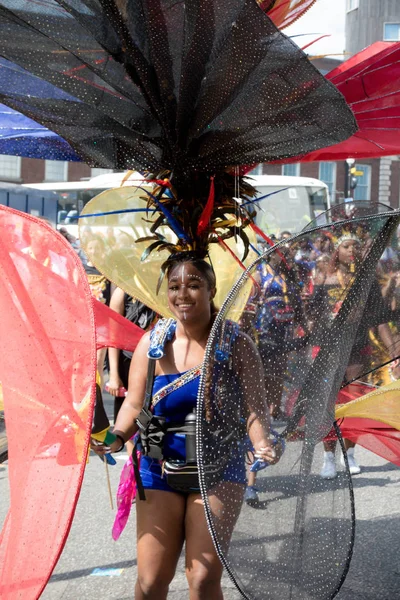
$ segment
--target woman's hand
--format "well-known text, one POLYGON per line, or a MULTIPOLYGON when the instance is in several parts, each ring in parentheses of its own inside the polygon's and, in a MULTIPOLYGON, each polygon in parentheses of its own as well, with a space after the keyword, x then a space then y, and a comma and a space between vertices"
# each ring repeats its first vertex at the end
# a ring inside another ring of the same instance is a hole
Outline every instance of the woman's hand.
POLYGON ((118 437, 112 444, 108 446, 98 441, 91 437, 90 447, 95 453, 101 457, 107 454, 120 451, 122 442, 118 437))
POLYGON ((283 444, 278 438, 275 444, 274 441, 275 440, 267 439, 262 440, 254 446, 254 454, 255 458, 272 465, 278 463, 282 455, 283 451, 283 444))
POLYGON ((103 457, 106 453, 110 453, 110 446, 107 446, 103 444, 104 443, 98 441, 93 438, 91 438, 90 443, 90 449, 94 452, 101 457, 103 457))
POLYGON ((106 387, 107 390, 112 396, 117 397, 120 388, 123 387, 123 383, 121 379, 118 374, 116 375, 110 373, 109 381, 107 382, 106 387))

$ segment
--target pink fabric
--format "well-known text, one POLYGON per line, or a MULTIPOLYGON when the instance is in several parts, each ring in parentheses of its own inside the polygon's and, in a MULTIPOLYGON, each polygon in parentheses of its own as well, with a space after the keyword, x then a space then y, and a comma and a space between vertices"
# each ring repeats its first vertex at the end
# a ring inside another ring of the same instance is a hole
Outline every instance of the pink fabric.
POLYGON ((125 318, 104 304, 93 298, 93 305, 95 321, 97 347, 113 347, 133 352, 141 338, 146 333, 142 329, 125 318))
MULTIPOLYGON (((136 496, 136 480, 133 465, 132 455, 131 455, 125 464, 121 473, 120 480, 117 492, 117 512, 112 530, 112 536, 115 541, 117 541, 125 527, 130 514, 132 503, 136 496)), ((140 458, 141 454, 137 451, 138 462, 140 468, 140 458)))
POLYGON ((96 343, 92 298, 85 271, 73 247, 46 223, 31 216, 0 205, 0 337, 2 351, 0 355, 0 379, 3 390, 9 457, 10 509, 0 535, 0 599, 5 600, 32 600, 39 597, 61 553, 69 532, 84 473, 90 436, 95 395, 96 343))
MULTIPOLYGON (((95 397, 96 347, 112 346, 133 351, 144 332, 104 305, 93 299, 82 264, 72 246, 45 222, 10 208, 0 206, 0 336, 3 350, 0 354, 0 380, 2 384, 8 439, 10 494, 10 511, 0 534, 0 599, 5 600, 31 600, 39 597, 61 553, 69 532, 85 469, 95 397)), ((129 495, 132 501, 135 489, 134 483, 129 495)))

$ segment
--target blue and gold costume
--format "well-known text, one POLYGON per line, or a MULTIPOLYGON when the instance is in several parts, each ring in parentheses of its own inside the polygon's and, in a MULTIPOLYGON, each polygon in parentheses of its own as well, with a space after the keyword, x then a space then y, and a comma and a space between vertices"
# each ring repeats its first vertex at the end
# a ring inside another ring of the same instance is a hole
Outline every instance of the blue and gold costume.
MULTIPOLYGON (((153 386, 152 411, 154 415, 166 418, 166 424, 184 423, 186 416, 196 410, 201 370, 201 364, 183 373, 167 374, 155 376, 153 386)), ((177 492, 168 485, 162 471, 162 463, 148 456, 142 456, 140 466, 140 474, 144 488, 177 492)), ((148 357, 155 359, 163 357, 165 343, 173 339, 176 328, 176 321, 169 319, 161 319, 151 333, 148 357)), ((244 455, 243 449, 238 447, 233 449, 222 476, 222 480, 242 484, 246 482, 244 455)), ((163 455, 166 460, 186 462, 185 440, 185 433, 166 432, 163 443, 163 455)), ((227 331, 221 340, 217 351, 223 359, 228 351, 228 347, 233 342, 232 327, 228 327, 227 331)))

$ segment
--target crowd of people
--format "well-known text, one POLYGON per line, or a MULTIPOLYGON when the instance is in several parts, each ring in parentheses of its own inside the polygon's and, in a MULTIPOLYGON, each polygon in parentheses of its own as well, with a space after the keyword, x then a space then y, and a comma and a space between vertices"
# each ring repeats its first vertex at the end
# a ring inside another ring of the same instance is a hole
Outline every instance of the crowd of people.
MULTIPOLYGON (((319 313, 326 310, 334 318, 340 307, 362 256, 370 247, 371 239, 367 231, 360 226, 357 231, 343 231, 336 237, 327 230, 312 236, 302 236, 301 241, 291 242, 292 232, 284 231, 273 242, 279 244, 280 252, 267 253, 267 258, 259 263, 255 279, 257 284, 241 318, 241 327, 255 342, 265 370, 268 375, 267 398, 271 420, 279 423, 290 415, 296 393, 295 363, 298 351, 307 344, 311 332, 316 332, 319 313)), ((84 241, 90 258, 85 254, 79 240, 62 227, 58 232, 64 236, 77 253, 85 269, 93 296, 144 330, 152 328, 159 317, 154 311, 111 283, 94 265, 96 259, 128 242, 120 239, 126 233, 108 228, 104 237, 98 233, 84 241)), ((361 371, 373 370, 374 364, 391 362, 386 370, 370 374, 367 379, 371 385, 381 385, 400 376, 400 367, 397 360, 400 346, 400 335, 396 323, 392 320, 358 332, 345 376, 345 382, 356 380, 361 371)), ((133 353, 110 348, 107 357, 105 349, 98 351, 97 371, 104 386, 103 374, 106 369, 108 377, 106 389, 114 398, 114 423, 128 391, 129 371, 133 353)), ((396 237, 386 249, 377 266, 373 292, 392 312, 400 309, 400 259, 396 237)), ((16 246, 57 273, 62 274, 61 258, 43 250, 40 244, 36 248, 34 239, 25 240, 23 231, 12 231, 16 246)), ((337 476, 335 451, 336 441, 328 437, 324 442, 324 460, 320 476, 328 480, 337 476)), ((245 498, 251 504, 258 501, 255 473, 249 473, 245 498)), ((362 470, 354 457, 354 442, 345 441, 350 471, 354 476, 362 470)), ((259 253, 267 251, 270 245, 259 239, 259 253)), ((128 440, 128 447, 131 452, 134 445, 128 440)))
MULTIPOLYGON (((151 309, 111 283, 94 265, 119 242, 108 230, 107 240, 97 233, 85 241, 86 256, 77 240, 66 231, 60 231, 81 258, 93 296, 147 332, 134 354, 110 348, 106 365, 108 376, 107 389, 114 398, 114 432, 117 440, 109 447, 96 447, 97 452, 119 451, 126 446, 130 454, 135 455, 137 447, 132 439, 137 432, 149 378, 149 363, 156 362, 150 390, 153 413, 167 424, 163 448, 163 463, 144 453, 140 462, 139 476, 147 502, 137 502, 138 538, 138 580, 136 586, 136 598, 151 597, 156 594, 166 595, 185 538, 186 544, 188 581, 194 597, 205 597, 205 591, 216 598, 220 597, 221 563, 209 537, 198 484, 192 479, 188 490, 176 489, 163 472, 170 456, 184 464, 188 458, 185 437, 188 432, 186 417, 196 412, 200 372, 210 331, 219 307, 215 306, 216 276, 211 265, 188 252, 168 259, 166 273, 168 306, 174 317, 173 321, 162 319, 151 309), (164 537, 153 536, 155 520, 164 537), (199 556, 207 556, 208 569, 202 567, 199 556), (157 360, 151 362, 152 351, 156 351, 157 360), (185 436, 180 435, 179 427, 184 427, 185 436), (149 556, 158 556, 152 561, 149 569, 149 556), (168 434, 168 422, 174 430, 168 434)), ((272 248, 260 239, 258 250, 260 255, 253 279, 253 289, 238 326, 240 333, 235 344, 251 366, 248 375, 262 383, 256 394, 269 408, 264 415, 262 407, 254 410, 254 398, 242 400, 249 408, 247 433, 252 465, 256 461, 273 464, 279 460, 281 450, 273 444, 270 425, 278 427, 292 415, 298 392, 296 380, 296 363, 297 359, 313 361, 319 350, 319 318, 326 314, 332 322, 336 318, 359 270, 362 260, 373 244, 373 237, 367 227, 350 225, 298 237, 285 232, 272 248)), ((369 295, 369 303, 375 312, 380 305, 395 316, 371 322, 361 319, 345 369, 344 383, 358 382, 377 363, 392 362, 386 376, 397 379, 400 375, 397 357, 400 353, 400 336, 395 317, 400 307, 400 261, 395 236, 378 260, 369 295)), ((241 457, 232 455, 223 475, 223 484, 229 489, 234 507, 224 526, 228 540, 235 524, 242 499, 251 506, 257 506, 259 499, 256 485, 257 471, 247 469, 241 457)), ((59 276, 68 277, 63 271, 63 256, 52 253, 50 246, 29 238, 22 231, 11 231, 17 251, 38 261, 59 276)), ((336 436, 329 433, 323 441, 324 453, 321 477, 328 480, 336 477, 336 436)), ((361 471, 354 455, 354 442, 345 439, 349 469, 353 476, 361 471)), ((104 374, 105 352, 98 351, 97 369, 100 377, 104 374)), ((367 376, 370 383, 377 386, 376 373, 367 376)))
MULTIPOLYGON (((280 252, 272 251, 266 260, 260 261, 257 273, 258 288, 247 305, 242 325, 257 345, 268 379, 268 400, 272 420, 282 421, 290 416, 298 390, 296 386, 296 363, 301 347, 306 348, 311 361, 317 355, 319 348, 319 321, 322 314, 329 314, 333 320, 341 307, 357 271, 362 258, 369 250, 372 240, 366 228, 360 227, 356 229, 344 229, 335 236, 329 231, 302 237, 301 241, 290 242, 290 231, 281 234, 280 252), (310 335, 313 341, 310 348, 310 335)), ((400 373, 397 357, 400 353, 400 334, 396 321, 395 311, 399 308, 400 262, 396 236, 383 253, 376 268, 376 276, 371 286, 369 301, 377 314, 386 307, 394 316, 368 323, 364 320, 356 334, 343 381, 356 391, 355 387, 361 379, 374 386, 381 385, 399 377, 400 373), (371 373, 366 377, 361 376, 373 370, 375 365, 389 363, 386 369, 371 373)), ((335 451, 336 443, 335 436, 328 436, 324 441, 324 459, 320 474, 323 479, 334 479, 337 475, 335 451)), ((361 469, 354 455, 354 442, 345 439, 349 468, 352 475, 360 474, 361 469)), ((258 502, 255 474, 251 472, 245 498, 249 503, 258 502)), ((268 245, 262 242, 261 249, 266 250, 268 245)), ((343 403, 343 395, 337 401, 343 403)))

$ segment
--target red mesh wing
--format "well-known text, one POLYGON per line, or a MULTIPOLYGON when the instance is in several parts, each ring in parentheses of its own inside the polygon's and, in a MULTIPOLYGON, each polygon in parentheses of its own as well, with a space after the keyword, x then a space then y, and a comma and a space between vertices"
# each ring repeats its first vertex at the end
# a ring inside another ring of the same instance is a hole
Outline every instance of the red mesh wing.
POLYGON ((0 334, 3 351, 0 356, 0 378, 3 390, 9 451, 10 511, 0 536, 0 596, 3 600, 37 598, 44 587, 59 557, 68 534, 80 488, 86 462, 95 393, 96 342, 91 294, 82 265, 72 247, 47 224, 25 214, 0 206, 0 334))
POLYGON ((97 347, 113 347, 129 351, 134 351, 140 339, 146 332, 136 325, 120 315, 101 302, 94 300, 93 303, 96 331, 97 347))

